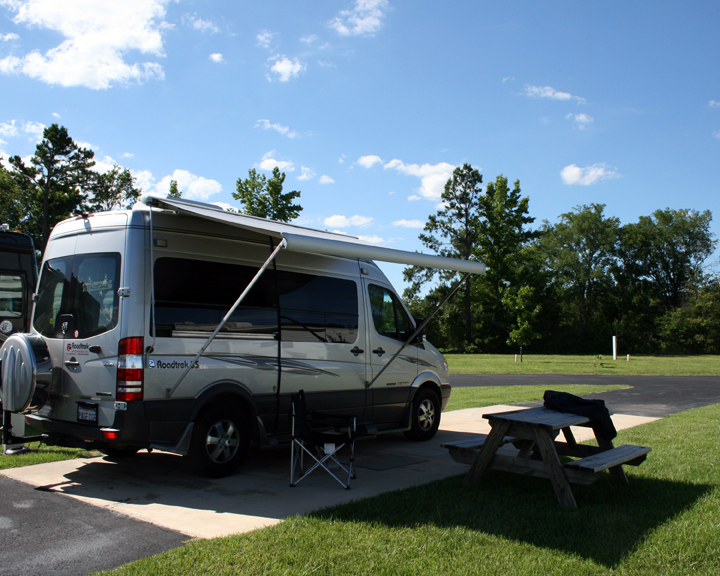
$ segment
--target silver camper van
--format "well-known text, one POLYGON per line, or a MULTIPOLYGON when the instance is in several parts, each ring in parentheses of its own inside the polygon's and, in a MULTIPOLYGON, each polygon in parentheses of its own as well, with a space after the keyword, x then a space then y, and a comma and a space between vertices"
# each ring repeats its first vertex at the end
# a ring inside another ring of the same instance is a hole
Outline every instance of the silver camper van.
POLYGON ((414 441, 433 438, 450 395, 447 361, 424 337, 390 283, 370 258, 479 272, 482 264, 379 248, 349 237, 227 212, 212 205, 174 199, 144 197, 130 210, 83 215, 60 222, 53 231, 43 256, 30 333, 9 337, 1 352, 4 397, 12 397, 12 411, 26 414, 26 422, 46 435, 49 444, 92 447, 114 456, 130 455, 145 447, 186 455, 196 471, 216 477, 234 472, 252 441, 267 447, 290 439, 290 395, 303 388, 311 409, 354 415, 376 433, 402 431, 414 441))

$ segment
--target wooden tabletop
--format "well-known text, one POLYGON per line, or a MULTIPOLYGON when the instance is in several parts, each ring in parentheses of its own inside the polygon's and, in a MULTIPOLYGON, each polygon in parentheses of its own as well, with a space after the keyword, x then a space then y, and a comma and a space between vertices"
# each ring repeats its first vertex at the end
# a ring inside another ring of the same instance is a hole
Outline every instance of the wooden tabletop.
POLYGON ((582 425, 591 421, 589 417, 563 412, 559 412, 542 407, 507 412, 483 414, 483 418, 491 421, 503 421, 512 424, 523 425, 552 430, 558 430, 572 426, 582 425))

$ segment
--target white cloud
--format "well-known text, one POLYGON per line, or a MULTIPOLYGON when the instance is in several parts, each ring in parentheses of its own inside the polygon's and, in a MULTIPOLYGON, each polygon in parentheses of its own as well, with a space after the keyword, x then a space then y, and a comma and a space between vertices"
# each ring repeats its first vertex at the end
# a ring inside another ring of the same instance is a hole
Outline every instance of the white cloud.
POLYGON ((9 33, 4 35, 0 35, 0 41, 8 41, 15 40, 19 39, 19 35, 18 35, 14 33, 9 33))
POLYGON ((133 158, 135 154, 126 152, 121 155, 122 158, 133 158))
POLYGON ((594 118, 584 113, 574 114, 571 113, 566 116, 566 118, 571 119, 577 124, 579 129, 585 129, 586 127, 594 122, 594 118))
POLYGON ((192 15, 189 14, 183 17, 183 22, 192 26, 193 28, 202 32, 216 33, 220 30, 210 21, 201 19, 194 14, 192 15))
POLYGON ((373 218, 357 215, 349 217, 341 215, 334 215, 324 219, 323 224, 328 227, 345 228, 352 226, 366 226, 372 222, 373 218))
POLYGON ((709 102, 709 106, 712 108, 716 107, 720 107, 720 101, 712 100, 709 102))
POLYGON ((298 176, 298 180, 309 180, 315 177, 316 173, 310 168, 303 166, 301 166, 301 174, 302 175, 298 176))
POLYGON ((223 58, 222 54, 218 53, 214 53, 209 56, 209 59, 213 61, 214 62, 219 63, 223 62, 223 58))
POLYGON ((183 192, 182 197, 187 199, 206 200, 211 196, 222 191, 222 187, 220 183, 214 180, 195 175, 186 170, 177 169, 170 175, 164 177, 155 187, 155 191, 163 196, 168 194, 171 180, 176 180, 178 184, 178 189, 183 192))
POLYGON ((157 57, 164 56, 162 33, 172 26, 164 21, 168 0, 106 0, 99 2, 84 0, 3 0, 3 4, 16 12, 13 22, 32 28, 48 29, 58 33, 65 39, 62 43, 42 54, 36 49, 21 57, 9 56, 0 61, 0 74, 23 74, 49 84, 65 86, 82 86, 94 89, 107 89, 114 83, 125 84, 164 77, 162 66, 154 61, 129 64, 125 58, 133 51, 157 57))
POLYGON ((30 135, 32 140, 39 142, 43 139, 43 133, 46 127, 45 125, 39 122, 29 122, 24 122, 22 128, 25 133, 30 135))
POLYGON ((425 164, 421 165, 417 164, 407 164, 397 159, 393 159, 384 166, 385 169, 394 169, 403 174, 414 176, 421 179, 421 185, 417 192, 420 195, 414 194, 407 199, 412 200, 416 200, 422 197, 434 201, 439 201, 444 190, 445 185, 452 176, 455 166, 448 163, 442 162, 435 165, 425 164))
POLYGON ((414 194, 407 197, 408 201, 415 201, 422 200, 422 197, 418 195, 414 194))
POLYGON ((582 168, 574 164, 569 165, 562 169, 561 176, 565 184, 570 185, 582 185, 586 186, 597 183, 599 181, 604 179, 621 177, 615 169, 611 169, 604 163, 599 163, 586 167, 582 168))
POLYGON ((393 226, 403 227, 408 228, 418 228, 423 229, 426 223, 418 219, 410 220, 401 219, 393 222, 393 226))
POLYGON ((525 84, 525 93, 527 97, 546 98, 564 101, 574 100, 578 103, 585 103, 587 99, 577 96, 575 96, 569 93, 558 91, 549 86, 536 86, 525 84))
MULTIPOLYGON (((155 180, 152 174, 149 170, 142 170, 138 171, 130 170, 134 178, 135 178, 136 186, 145 191, 149 191, 154 185, 155 180)), ((169 188, 166 190, 164 195, 167 195, 169 188)))
POLYGON ((340 35, 345 36, 372 35, 382 27, 385 12, 389 7, 389 2, 386 0, 356 0, 354 8, 341 11, 338 16, 329 23, 330 27, 337 31, 340 35))
POLYGON ((720 139, 720 130, 719 130, 715 132, 713 134, 714 139, 715 138, 720 139))
POLYGON ((114 159, 106 155, 102 159, 97 156, 94 158, 95 164, 92 168, 93 171, 103 174, 110 171, 117 163, 114 159))
POLYGON ((270 44, 276 34, 267 30, 264 30, 256 36, 257 41, 257 45, 264 48, 269 48, 270 44))
POLYGON ((228 211, 236 211, 237 209, 230 204, 225 202, 214 202, 210 204, 223 208, 223 210, 228 211))
POLYGON ((271 67, 271 71, 277 74, 281 82, 286 82, 296 77, 307 68, 304 64, 300 63, 298 59, 291 59, 285 56, 275 56, 269 60, 275 60, 274 64, 271 67))
POLYGON ((294 164, 290 161, 280 161, 273 158, 276 152, 275 150, 267 152, 262 158, 258 166, 261 170, 272 171, 274 167, 278 167, 282 171, 294 171, 295 169, 294 164))
POLYGON ((368 236, 362 235, 358 235, 358 238, 363 241, 373 244, 381 244, 385 242, 386 241, 382 238, 376 235, 368 236))
POLYGON ((296 132, 292 130, 287 126, 283 126, 279 124, 275 123, 270 123, 270 121, 266 119, 259 119, 254 127, 261 127, 266 130, 271 129, 276 131, 281 134, 286 136, 289 138, 295 138, 298 136, 296 132))
POLYGON ((54 112, 52 114, 53 117, 60 119, 61 117, 62 116, 58 113, 54 112))
POLYGON ((16 120, 11 120, 10 123, 0 123, 0 135, 7 137, 15 137, 19 135, 18 129, 15 125, 16 120))
POLYGON ((334 184, 335 180, 331 177, 327 175, 323 175, 319 178, 318 182, 321 184, 325 185, 334 184))
POLYGON ((309 44, 316 42, 318 40, 318 36, 314 34, 310 34, 310 35, 303 37, 300 38, 300 41, 304 43, 309 44))
POLYGON ((357 160, 357 164, 365 168, 370 168, 376 164, 382 163, 382 159, 376 155, 367 155, 361 157, 357 160))

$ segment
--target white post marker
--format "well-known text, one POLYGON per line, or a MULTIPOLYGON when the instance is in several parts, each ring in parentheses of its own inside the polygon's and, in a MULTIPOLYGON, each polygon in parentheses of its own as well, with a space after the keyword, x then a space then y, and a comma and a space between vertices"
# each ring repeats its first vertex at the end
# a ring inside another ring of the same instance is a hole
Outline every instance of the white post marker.
POLYGON ((617 337, 615 336, 612 337, 613 355, 613 360, 617 361, 617 337))

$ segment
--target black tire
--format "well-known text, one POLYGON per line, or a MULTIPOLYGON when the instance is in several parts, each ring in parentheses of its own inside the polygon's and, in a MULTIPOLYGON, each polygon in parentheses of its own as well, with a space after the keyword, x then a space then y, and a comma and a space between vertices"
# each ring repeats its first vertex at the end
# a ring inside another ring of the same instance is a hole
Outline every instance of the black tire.
POLYGON ((218 405, 210 407, 201 413, 195 424, 188 457, 191 468, 196 472, 205 476, 215 478, 224 477, 233 474, 241 464, 247 452, 250 443, 249 428, 246 416, 236 408, 218 405))
POLYGON ((436 393, 429 389, 423 388, 417 392, 413 401, 411 411, 411 429, 405 432, 406 437, 415 441, 427 441, 434 437, 438 429, 440 421, 441 403, 436 393))
POLYGON ((108 446, 104 446, 97 449, 102 453, 112 459, 119 459, 128 458, 134 456, 141 448, 124 447, 108 446))

